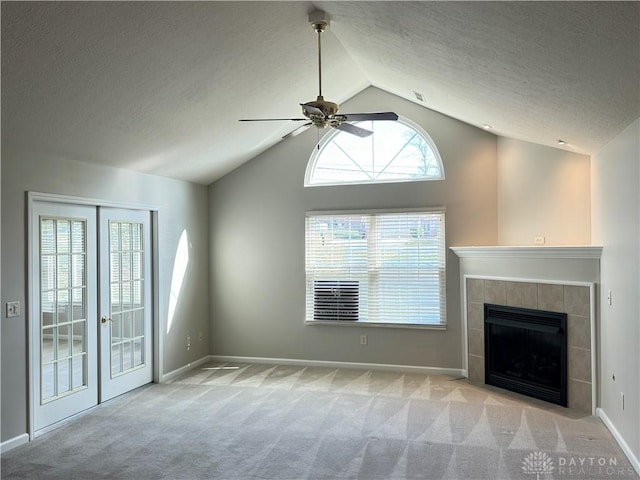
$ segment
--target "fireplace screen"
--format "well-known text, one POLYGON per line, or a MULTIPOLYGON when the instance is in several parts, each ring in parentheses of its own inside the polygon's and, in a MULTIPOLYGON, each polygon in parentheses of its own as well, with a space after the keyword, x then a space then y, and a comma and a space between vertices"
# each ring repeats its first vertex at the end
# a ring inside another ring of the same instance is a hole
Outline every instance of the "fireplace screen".
POLYGON ((567 407, 567 379, 566 314, 562 313, 503 306, 489 304, 485 304, 485 383, 567 407))

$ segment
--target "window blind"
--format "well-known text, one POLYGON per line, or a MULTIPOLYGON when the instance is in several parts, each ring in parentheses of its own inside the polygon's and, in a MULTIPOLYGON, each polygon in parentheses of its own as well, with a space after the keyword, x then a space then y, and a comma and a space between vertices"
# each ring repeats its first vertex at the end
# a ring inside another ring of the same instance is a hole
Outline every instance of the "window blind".
MULTIPOLYGON (((321 299, 325 306, 332 290, 335 297, 335 304, 340 305, 339 295, 345 295, 337 288, 319 295, 318 285, 331 286, 344 284, 357 285, 357 321, 364 322, 405 324, 442 325, 446 324, 445 275, 445 236, 443 211, 411 212, 397 213, 308 214, 306 220, 306 317, 308 321, 321 319, 313 313, 322 308, 322 320, 344 320, 338 315, 331 315, 331 311, 319 304, 321 299)), ((346 320, 354 321, 353 315, 346 320)))

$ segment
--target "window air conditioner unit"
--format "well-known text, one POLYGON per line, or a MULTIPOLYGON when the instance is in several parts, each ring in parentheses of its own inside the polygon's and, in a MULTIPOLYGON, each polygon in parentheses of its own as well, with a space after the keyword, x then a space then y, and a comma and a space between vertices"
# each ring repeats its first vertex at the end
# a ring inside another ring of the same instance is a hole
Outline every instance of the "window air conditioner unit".
POLYGON ((314 320, 349 321, 357 321, 359 310, 359 281, 327 280, 314 280, 314 320))

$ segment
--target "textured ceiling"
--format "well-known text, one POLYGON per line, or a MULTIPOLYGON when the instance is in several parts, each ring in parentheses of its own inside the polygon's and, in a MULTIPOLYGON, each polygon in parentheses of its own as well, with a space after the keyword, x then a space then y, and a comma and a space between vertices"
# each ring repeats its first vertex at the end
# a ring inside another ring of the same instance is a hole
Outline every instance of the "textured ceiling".
POLYGON ((497 134, 553 146, 562 137, 572 150, 591 154, 640 115, 640 3, 627 2, 313 2, 240 2, 2 2, 2 155, 19 153, 105 164, 208 184, 269 147, 295 126, 289 123, 239 123, 239 118, 300 116, 298 103, 315 99, 317 94, 316 39, 306 20, 314 5, 328 12, 332 26, 323 39, 323 93, 328 100, 343 102, 370 84, 414 101, 413 89, 425 94, 425 106, 475 125, 491 124, 497 134))

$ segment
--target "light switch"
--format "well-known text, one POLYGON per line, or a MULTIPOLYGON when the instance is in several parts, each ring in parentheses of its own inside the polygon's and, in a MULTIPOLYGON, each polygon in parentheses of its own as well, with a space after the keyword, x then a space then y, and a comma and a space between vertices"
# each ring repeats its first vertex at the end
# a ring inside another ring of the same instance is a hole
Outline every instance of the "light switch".
POLYGON ((6 317, 8 318, 13 317, 20 316, 21 310, 19 301, 12 301, 6 303, 6 317))

